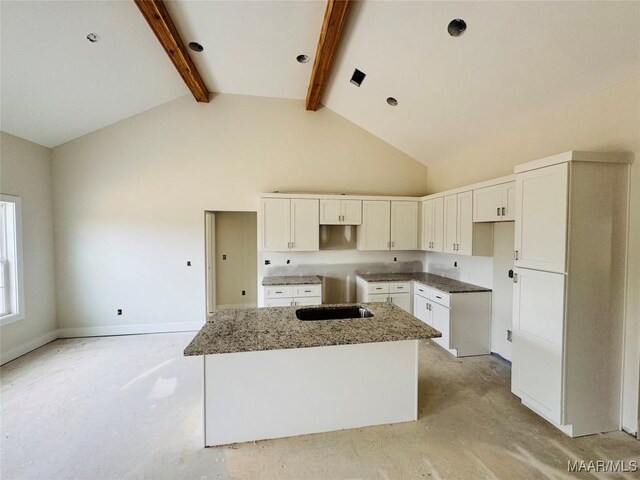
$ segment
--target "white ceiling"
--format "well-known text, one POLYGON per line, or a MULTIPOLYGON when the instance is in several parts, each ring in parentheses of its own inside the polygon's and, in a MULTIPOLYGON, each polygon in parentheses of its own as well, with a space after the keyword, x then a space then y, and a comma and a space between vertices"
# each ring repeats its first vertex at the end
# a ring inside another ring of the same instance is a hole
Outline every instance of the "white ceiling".
POLYGON ((428 164, 507 128, 511 125, 599 91, 640 70, 640 2, 514 2, 366 2, 351 5, 350 22, 342 55, 334 66, 334 77, 323 104, 418 160, 428 164), (446 26, 454 18, 464 18, 468 30, 460 37, 450 37, 446 26), (355 67, 368 75, 359 89, 348 82, 355 67), (390 107, 385 101, 389 95, 398 99, 398 107, 390 107))
MULTIPOLYGON (((330 84, 322 103, 425 164, 528 118, 599 91, 640 70, 640 2, 434 2, 369 1, 352 3, 330 84), (467 20, 468 31, 460 38, 447 35, 447 23, 456 16, 467 20), (348 82, 355 67, 368 74, 360 89, 348 82), (386 105, 385 98, 394 95, 400 103, 396 108, 386 105)), ((132 1, 114 2, 13 2, 1 1, 2 129, 50 147, 188 93, 177 73, 132 1), (93 45, 84 38, 90 31, 100 34, 101 41, 93 45)), ((305 97, 326 1, 173 1, 166 4, 185 42, 196 40, 204 46, 204 52, 191 54, 210 91, 298 99, 305 97), (312 58, 308 64, 298 64, 294 58, 304 52, 312 58)))
POLYGON ((188 91, 137 8, 132 1, 11 1, 1 0, 0 5, 0 63, 1 71, 0 98, 1 106, 0 127, 5 131, 49 147, 57 145, 183 95, 188 91), (101 37, 99 42, 91 43, 85 37, 93 31, 101 37))

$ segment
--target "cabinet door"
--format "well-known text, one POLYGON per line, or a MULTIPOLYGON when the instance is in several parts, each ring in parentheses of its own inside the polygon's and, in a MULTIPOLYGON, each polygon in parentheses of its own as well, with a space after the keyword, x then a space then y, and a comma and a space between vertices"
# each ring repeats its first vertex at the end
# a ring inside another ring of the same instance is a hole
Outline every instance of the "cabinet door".
POLYGON ((473 195, 471 191, 457 195, 458 229, 457 253, 463 255, 472 255, 473 251, 473 195))
POLYGON ((516 181, 506 184, 503 193, 503 205, 505 209, 502 218, 503 221, 511 221, 515 220, 515 216, 516 192, 516 181))
POLYGON ((315 251, 319 250, 319 201, 312 199, 291 199, 291 251, 315 251))
POLYGON ((293 301, 294 306, 310 306, 321 305, 322 303, 321 297, 306 297, 302 298, 294 298, 293 301))
POLYGON ((362 221, 362 200, 341 200, 341 214, 343 218, 341 223, 347 225, 361 225, 362 221))
POLYGON ((430 306, 432 318, 432 326, 434 328, 442 333, 442 337, 432 339, 437 343, 444 348, 451 349, 452 347, 450 343, 450 310, 444 306, 431 302, 430 306))
POLYGON ((285 199, 268 198, 262 200, 262 224, 263 250, 268 251, 288 251, 290 246, 291 206, 291 200, 285 199))
POLYGON ((431 251, 434 240, 434 200, 422 201, 421 208, 422 221, 421 230, 421 250, 431 251))
POLYGON ((398 293, 394 294, 389 294, 390 302, 396 305, 404 310, 409 313, 412 313, 411 297, 409 293, 398 293))
POLYGON ((287 307, 292 305, 293 303, 293 299, 291 298, 273 298, 271 299, 266 299, 265 301, 266 307, 287 307))
POLYGON ((429 301, 425 298, 418 295, 414 295, 414 304, 413 315, 420 320, 426 324, 431 325, 431 319, 430 310, 428 309, 428 305, 429 301))
POLYGON ((363 221, 358 230, 358 250, 390 250, 390 237, 391 209, 389 201, 362 201, 362 207, 363 221))
POLYGON ((504 185, 494 185, 496 186, 486 187, 473 191, 473 222, 493 222, 502 220, 502 212, 504 192, 504 185))
POLYGON ((433 244, 432 251, 443 252, 444 246, 444 197, 433 199, 433 219, 434 223, 433 238, 433 244))
POLYGON ((512 390, 517 395, 526 399, 528 403, 555 422, 561 423, 562 373, 563 360, 565 276, 561 274, 516 268, 514 272, 517 280, 514 284, 512 390))
POLYGON ((386 294, 369 294, 366 300, 368 302, 380 302, 387 303, 389 300, 389 294, 384 293, 386 294))
POLYGON ((418 250, 418 202, 412 201, 391 201, 391 250, 418 250))
POLYGON ((517 174, 516 178, 515 257, 515 266, 562 273, 566 271, 567 200, 568 192, 568 162, 517 174))
POLYGON ((457 202, 457 195, 444 196, 444 244, 443 251, 449 253, 455 253, 455 249, 457 244, 457 227, 458 223, 457 218, 458 213, 457 202))
POLYGON ((324 199, 319 201, 320 215, 320 219, 319 224, 324 225, 336 225, 341 224, 341 200, 324 199))

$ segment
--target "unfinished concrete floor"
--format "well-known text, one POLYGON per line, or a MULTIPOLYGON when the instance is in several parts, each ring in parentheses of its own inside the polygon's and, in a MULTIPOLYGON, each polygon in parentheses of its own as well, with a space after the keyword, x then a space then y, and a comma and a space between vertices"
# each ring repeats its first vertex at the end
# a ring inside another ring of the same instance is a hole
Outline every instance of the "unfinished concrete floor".
MULTIPOLYGON (((184 358, 181 353, 194 333, 129 336, 59 340, 1 367, 1 479, 192 479, 199 480, 222 479, 508 479, 625 478, 620 475, 568 474, 567 460, 640 460, 640 442, 623 432, 569 439, 520 404, 509 390, 510 366, 491 356, 455 359, 429 341, 420 345, 420 396, 418 421, 214 448, 202 448, 201 358, 184 358)), ((640 478, 640 474, 628 474, 626 478, 640 478)))

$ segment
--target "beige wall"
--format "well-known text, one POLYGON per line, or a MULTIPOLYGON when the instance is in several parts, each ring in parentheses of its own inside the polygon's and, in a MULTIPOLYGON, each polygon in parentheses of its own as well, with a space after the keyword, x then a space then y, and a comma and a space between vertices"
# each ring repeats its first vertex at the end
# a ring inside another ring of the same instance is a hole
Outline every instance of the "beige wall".
POLYGON ((215 285, 217 306, 257 306, 257 214, 252 212, 215 212, 215 260, 216 278, 215 285), (244 290, 246 295, 241 295, 244 290))
POLYGON ((132 326, 168 325, 203 322, 205 317, 204 211, 258 211, 260 193, 274 190, 422 195, 427 191, 427 168, 326 108, 308 113, 301 101, 221 94, 213 96, 209 104, 197 104, 189 95, 122 121, 53 149, 53 171, 57 274, 58 318, 64 334, 106 333, 105 327, 137 331, 132 326), (118 308, 123 308, 123 316, 115 316, 118 308))
POLYGON ((23 270, 26 318, 16 322, 0 327, 0 346, 3 362, 13 358, 55 338, 56 320, 52 196, 51 179, 51 161, 49 149, 0 131, 0 193, 22 197, 23 270))
POLYGON ((637 431, 638 419, 638 399, 640 359, 640 95, 640 74, 597 94, 549 113, 528 123, 515 126, 509 131, 495 137, 488 138, 485 143, 469 148, 465 153, 449 158, 442 158, 429 167, 429 192, 436 192, 512 173, 513 165, 568 150, 615 151, 634 152, 636 160, 631 169, 630 223, 625 356, 624 427, 630 431, 637 431))

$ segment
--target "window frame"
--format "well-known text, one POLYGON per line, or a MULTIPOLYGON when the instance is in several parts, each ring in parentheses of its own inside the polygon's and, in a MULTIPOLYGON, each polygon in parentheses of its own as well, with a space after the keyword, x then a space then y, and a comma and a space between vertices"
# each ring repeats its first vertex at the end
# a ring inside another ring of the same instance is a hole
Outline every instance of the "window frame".
POLYGON ((12 268, 13 275, 10 281, 10 294, 14 296, 13 308, 15 312, 0 316, 0 326, 10 324, 25 318, 24 272, 23 265, 23 247, 22 224, 22 201, 21 197, 10 195, 0 194, 0 202, 13 203, 14 207, 15 224, 12 232, 10 227, 7 230, 7 248, 13 243, 15 251, 15 265, 11 265, 11 259, 10 264, 12 268), (11 233, 13 234, 10 238, 11 233))

